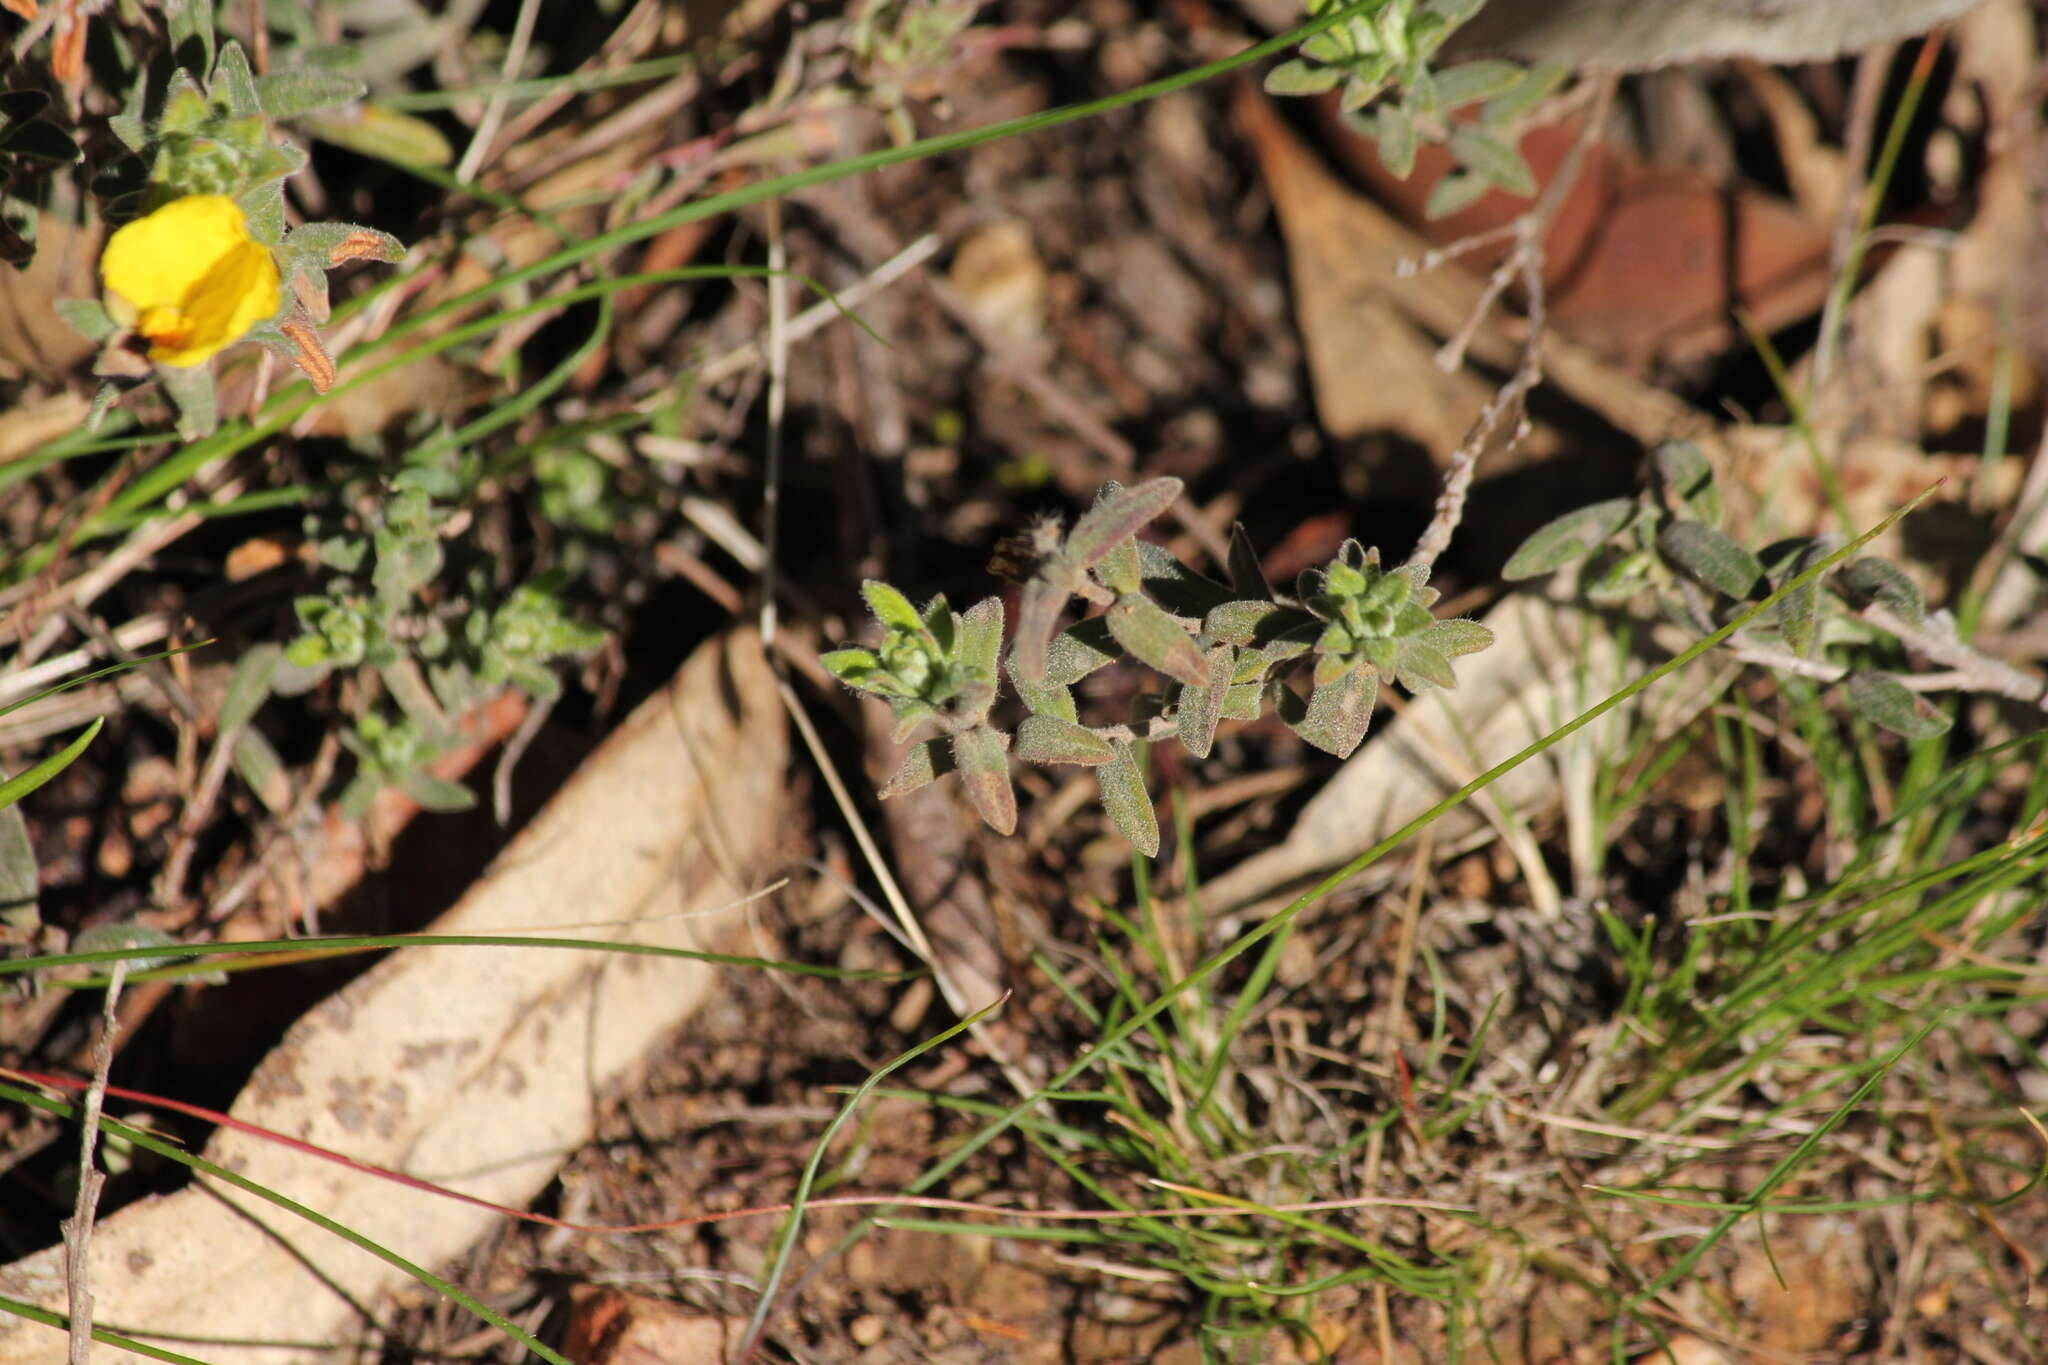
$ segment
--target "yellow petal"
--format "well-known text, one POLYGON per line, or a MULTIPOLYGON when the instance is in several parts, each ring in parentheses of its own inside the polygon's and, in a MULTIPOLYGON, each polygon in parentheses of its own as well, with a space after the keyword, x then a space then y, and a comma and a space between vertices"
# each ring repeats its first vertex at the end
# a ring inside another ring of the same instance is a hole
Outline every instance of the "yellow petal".
POLYGON ((241 208, 227 196, 203 195, 180 198, 120 229, 110 238, 100 263, 103 284, 120 312, 133 312, 140 332, 152 341, 151 359, 176 366, 198 365, 243 335, 252 325, 276 313, 280 299, 280 276, 270 251, 250 238, 241 208))

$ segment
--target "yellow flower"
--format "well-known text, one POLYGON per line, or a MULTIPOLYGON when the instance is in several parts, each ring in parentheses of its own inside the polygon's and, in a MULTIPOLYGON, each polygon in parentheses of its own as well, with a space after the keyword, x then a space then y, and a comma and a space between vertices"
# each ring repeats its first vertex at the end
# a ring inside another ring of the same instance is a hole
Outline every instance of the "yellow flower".
POLYGON ((168 365, 188 368, 202 363, 277 311, 280 300, 280 275, 271 251, 250 237, 243 212, 233 199, 216 194, 181 197, 115 231, 102 254, 100 269, 112 316, 151 341, 150 359, 168 365))

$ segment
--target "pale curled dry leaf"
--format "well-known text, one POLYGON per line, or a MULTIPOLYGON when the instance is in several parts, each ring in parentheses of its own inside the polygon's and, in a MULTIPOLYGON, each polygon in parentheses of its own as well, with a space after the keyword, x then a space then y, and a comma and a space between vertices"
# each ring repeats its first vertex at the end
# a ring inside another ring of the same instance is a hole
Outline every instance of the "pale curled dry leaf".
MULTIPOLYGON (((464 1171, 467 1193, 522 1206, 552 1178, 557 1158, 588 1135, 590 1086, 625 1069, 693 1007, 714 977, 704 964, 586 954, 477 947, 398 952, 300 1023, 241 1092, 235 1117, 433 1179, 464 1171)), ((702 915, 754 889, 726 880, 764 864, 787 830, 786 734, 773 676, 751 634, 708 644, 594 754, 487 874, 435 927, 444 932, 513 933, 561 922, 563 905, 645 941, 701 946, 737 918, 702 915)), ((408 1281, 395 1269, 262 1204, 232 1205, 197 1187, 123 1209, 101 1223, 92 1246, 92 1287, 103 1319, 194 1338, 346 1342, 362 1330, 360 1308, 408 1281)), ((388 1182, 235 1133, 219 1134, 207 1154, 379 1241, 434 1265, 449 1262, 497 1222, 495 1214, 460 1203, 395 1194, 388 1182)), ((61 1247, 0 1269, 0 1293, 48 1307, 65 1302, 61 1247)), ((42 1323, 0 1318, 0 1362, 41 1365, 59 1337, 42 1323)), ((273 1362, 325 1359, 329 1353, 277 1347, 261 1358, 273 1362)), ((133 1359, 103 1347, 99 1360, 133 1359)))

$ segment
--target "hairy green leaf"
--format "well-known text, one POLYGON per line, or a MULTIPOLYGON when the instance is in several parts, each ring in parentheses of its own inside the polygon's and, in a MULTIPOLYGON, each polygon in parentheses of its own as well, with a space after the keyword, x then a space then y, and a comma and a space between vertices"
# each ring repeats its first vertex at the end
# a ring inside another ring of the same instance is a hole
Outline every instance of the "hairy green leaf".
POLYGON ((1493 644, 1494 636, 1491 630, 1477 622, 1464 618, 1448 618, 1436 622, 1421 632, 1420 639, 1447 658, 1454 658, 1484 650, 1493 644))
POLYGON ((1591 602, 1602 605, 1617 605, 1631 599, 1651 581, 1656 565, 1655 557, 1647 551, 1636 550, 1624 553, 1616 551, 1605 554, 1595 559, 1583 581, 1585 594, 1591 602))
POLYGON ((1109 742, 1072 720, 1048 715, 1034 715, 1023 718, 1017 729, 1016 753, 1020 759, 1039 764, 1073 764, 1096 766, 1109 762, 1115 756, 1109 742))
POLYGON ((1204 687, 1209 681, 1208 664, 1190 636, 1174 617, 1145 597, 1126 593, 1110 606, 1104 617, 1112 636, 1134 657, 1181 682, 1204 687))
POLYGON ((1478 174, 1469 173, 1447 173, 1438 180, 1425 203, 1425 217, 1435 220, 1452 216, 1475 203, 1494 188, 1493 184, 1478 174))
POLYGON ((1139 539, 1136 543, 1140 558, 1143 591, 1161 605, 1178 615, 1199 619, 1213 608, 1239 596, 1228 587, 1188 568, 1164 546, 1139 539))
POLYGON ((37 901, 40 883, 39 870, 24 818, 18 806, 0 807, 0 929, 25 934, 40 923, 37 901))
POLYGON ((1339 758, 1346 758, 1354 751, 1366 733, 1379 688, 1379 677, 1373 669, 1360 665, 1313 689, 1304 710, 1293 693, 1281 687, 1276 697, 1282 718, 1306 742, 1339 758))
POLYGON ((1653 475, 1674 511, 1683 509, 1702 522, 1717 526, 1722 515, 1722 501, 1712 466, 1698 445, 1690 441, 1668 441, 1657 447, 1652 454, 1653 475))
POLYGON ((1519 118, 1531 110, 1561 84, 1570 71, 1564 65, 1553 64, 1536 66, 1527 70, 1515 87, 1489 100, 1481 114, 1482 123, 1497 126, 1519 118))
POLYGON ((932 705, 917 697, 898 697, 890 701, 893 719, 892 738, 896 743, 904 743, 921 726, 936 717, 938 713, 932 705))
POLYGON ((1203 626, 1204 632, 1214 638, 1236 646, 1252 646, 1257 639, 1261 625, 1285 610, 1276 603, 1266 600, 1246 600, 1226 603, 1215 608, 1206 615, 1203 626))
POLYGON ((231 42, 222 45, 209 82, 214 98, 224 100, 231 115, 240 118, 262 113, 257 84, 248 60, 239 43, 231 42))
POLYGON ((1468 62, 1437 72, 1435 78, 1435 97, 1440 108, 1449 110, 1496 97, 1516 88, 1524 80, 1525 72, 1516 63, 1502 60, 1483 60, 1468 62))
POLYGON ((1763 567, 1755 555, 1703 521, 1674 521, 1660 528, 1657 539, 1658 549, 1665 559, 1706 586, 1739 601, 1749 597, 1763 575, 1763 567))
POLYGON ((1852 673, 1846 681, 1849 698, 1858 711, 1876 725, 1912 740, 1934 738, 1951 729, 1951 720, 1923 697, 1906 688, 1893 675, 1874 673, 1852 673))
POLYGON ((1178 695, 1177 733, 1184 747, 1197 758, 1207 757, 1213 745, 1215 733, 1233 683, 1234 671, 1233 649, 1228 644, 1216 644, 1207 652, 1205 661, 1211 675, 1207 686, 1183 685, 1178 695))
POLYGON ((937 740, 926 740, 912 746, 908 749, 891 778, 880 788, 879 795, 884 800, 907 794, 928 785, 938 777, 954 771, 953 757, 946 745, 937 740))
POLYGON ((1099 789, 1105 810, 1116 827, 1138 851, 1148 857, 1157 856, 1160 840, 1156 813, 1132 749, 1122 741, 1112 741, 1113 758, 1096 770, 1099 789))
MULTIPOLYGON (((1775 616, 1788 646, 1801 657, 1809 655, 1817 635, 1820 605, 1820 579, 1816 578, 1788 593, 1775 607, 1775 616)), ((1783 583, 1805 572, 1840 546, 1833 537, 1817 537, 1790 546, 1779 562, 1771 567, 1772 583, 1783 583)))
POLYGON ((1334 88, 1343 80, 1345 73, 1343 68, 1317 65, 1296 58, 1269 70, 1265 77, 1264 88, 1267 93, 1278 96, 1304 96, 1324 93, 1334 88))
POLYGON ((1418 692, 1428 687, 1455 688, 1456 678, 1447 658, 1420 637, 1412 637, 1399 642, 1396 660, 1396 674, 1398 681, 1412 692, 1418 692))
POLYGON ((1233 523, 1228 549, 1226 567, 1231 589, 1238 599, 1268 601, 1273 595, 1271 587, 1263 571, 1258 553, 1242 523, 1233 523))
POLYGON ((1097 670, 1115 661, 1118 656, 1117 644, 1105 620, 1099 617, 1081 622, 1053 639, 1049 652, 1047 675, 1050 680, 1065 685, 1072 685, 1097 670))
POLYGON ((1877 602, 1912 622, 1919 623, 1926 618, 1925 600, 1918 587, 1902 569, 1886 560, 1872 557, 1852 559, 1839 570, 1838 585, 1850 604, 1859 609, 1877 602))
POLYGON ((976 725, 952 736, 952 756, 970 801, 985 823, 1001 835, 1009 835, 1015 831, 1017 816, 1016 798, 1009 774, 1007 757, 1008 737, 985 725, 976 725))
POLYGON ((1536 188, 1533 174, 1519 150, 1506 141, 1472 124, 1457 124, 1451 129, 1448 147, 1458 163, 1491 185, 1523 197, 1533 196, 1536 188))
POLYGON ((1503 577, 1514 582, 1546 574, 1589 555, 1625 527, 1637 509, 1634 499, 1618 498, 1594 503, 1562 515, 1531 534, 1510 558, 1502 572, 1503 577))
POLYGON ((926 629, 925 621, 906 596, 891 585, 881 580, 869 579, 862 583, 862 593, 872 613, 886 628, 922 635, 926 629))
POLYGON ((1372 136, 1383 164, 1391 175, 1404 180, 1413 174, 1419 146, 1419 141, 1413 117, 1404 109, 1390 103, 1381 108, 1372 122, 1372 136))
POLYGON ((1225 718, 1248 721, 1256 721, 1261 713, 1264 699, 1265 682, 1261 679, 1236 682, 1229 688, 1222 713, 1225 718))
POLYGON ((454 813, 471 809, 477 804, 477 798, 471 790, 460 783, 438 777, 422 769, 399 775, 396 784, 399 789, 414 800, 423 810, 436 813, 454 813))
POLYGON ((1048 680, 1048 654, 1059 617, 1070 595, 1066 590, 1043 577, 1034 577, 1024 584, 1020 595, 1018 619, 1011 658, 1011 670, 1018 683, 1036 686, 1048 680))
POLYGON ((59 298, 52 301, 52 305, 60 318, 74 330, 95 343, 106 341, 120 330, 99 300, 90 298, 59 298))
POLYGON ((274 119, 287 119, 349 103, 363 97, 366 88, 361 81, 341 73, 313 67, 300 67, 264 75, 255 81, 255 94, 265 114, 274 119))
POLYGON ((1134 536, 1117 543, 1093 568, 1094 575, 1102 585, 1119 594, 1139 591, 1142 586, 1142 570, 1139 543, 1134 536))
POLYGON ((958 648, 959 659, 973 675, 993 682, 999 676, 999 660, 1004 624, 1003 604, 999 597, 991 596, 978 603, 962 616, 958 648))
POLYGON ((1166 510, 1179 495, 1183 486, 1178 478, 1160 477, 1128 489, 1114 487, 1078 520, 1066 538, 1066 550, 1071 562, 1082 568, 1092 568, 1135 533, 1166 510))

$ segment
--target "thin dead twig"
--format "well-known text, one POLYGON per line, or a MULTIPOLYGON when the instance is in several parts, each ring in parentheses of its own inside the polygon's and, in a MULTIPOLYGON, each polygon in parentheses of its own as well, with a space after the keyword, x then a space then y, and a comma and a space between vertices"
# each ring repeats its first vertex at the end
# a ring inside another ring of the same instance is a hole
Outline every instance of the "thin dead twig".
MULTIPOLYGON (((1614 76, 1601 77, 1585 122, 1567 154, 1533 206, 1504 231, 1513 244, 1491 274, 1470 316, 1437 353, 1436 364, 1448 374, 1460 367, 1475 336, 1509 286, 1519 280, 1524 290, 1526 335, 1516 370, 1483 409, 1449 462, 1431 520, 1410 557, 1409 564, 1430 568, 1447 548, 1461 520, 1479 460, 1497 431, 1512 420, 1506 444, 1510 450, 1528 433, 1527 398, 1543 378, 1542 349, 1547 320, 1543 274, 1546 262, 1543 240, 1578 179, 1587 152, 1599 137, 1618 82, 1614 76)), ((1447 247, 1443 253, 1430 253, 1438 265, 1460 251, 1447 247)), ((1483 239, 1498 240, 1498 232, 1483 235, 1483 239)))
POLYGON ((104 999, 100 1037, 95 1048, 93 1076, 82 1105, 81 1144, 78 1188, 72 1217, 62 1224, 68 1292, 69 1365, 87 1365, 91 1354, 93 1298, 90 1288, 89 1251, 93 1222, 105 1176, 97 1169, 96 1150, 102 1111, 114 1054, 113 1041, 118 1028, 117 1004, 128 965, 125 959, 113 962, 104 999))
POLYGON ((518 76, 528 53, 540 0, 522 0, 500 72, 500 84, 494 89, 476 126, 469 144, 455 171, 456 180, 466 182, 474 180, 488 158, 493 142, 509 101, 509 84, 518 76))
POLYGON ((1967 677, 1969 689, 2007 697, 2048 711, 2048 683, 2013 666, 1983 654, 1962 641, 1909 620, 1881 604, 1871 604, 1858 613, 1863 620, 1895 636, 1909 648, 1967 677))
POLYGON ((787 247, 782 225, 781 200, 770 199, 765 206, 770 274, 766 280, 769 304, 767 424, 765 469, 762 507, 764 556, 761 571, 762 588, 759 623, 764 648, 774 650, 778 621, 776 592, 779 570, 781 489, 785 447, 784 428, 787 405, 789 346, 789 304, 787 284, 787 247))

